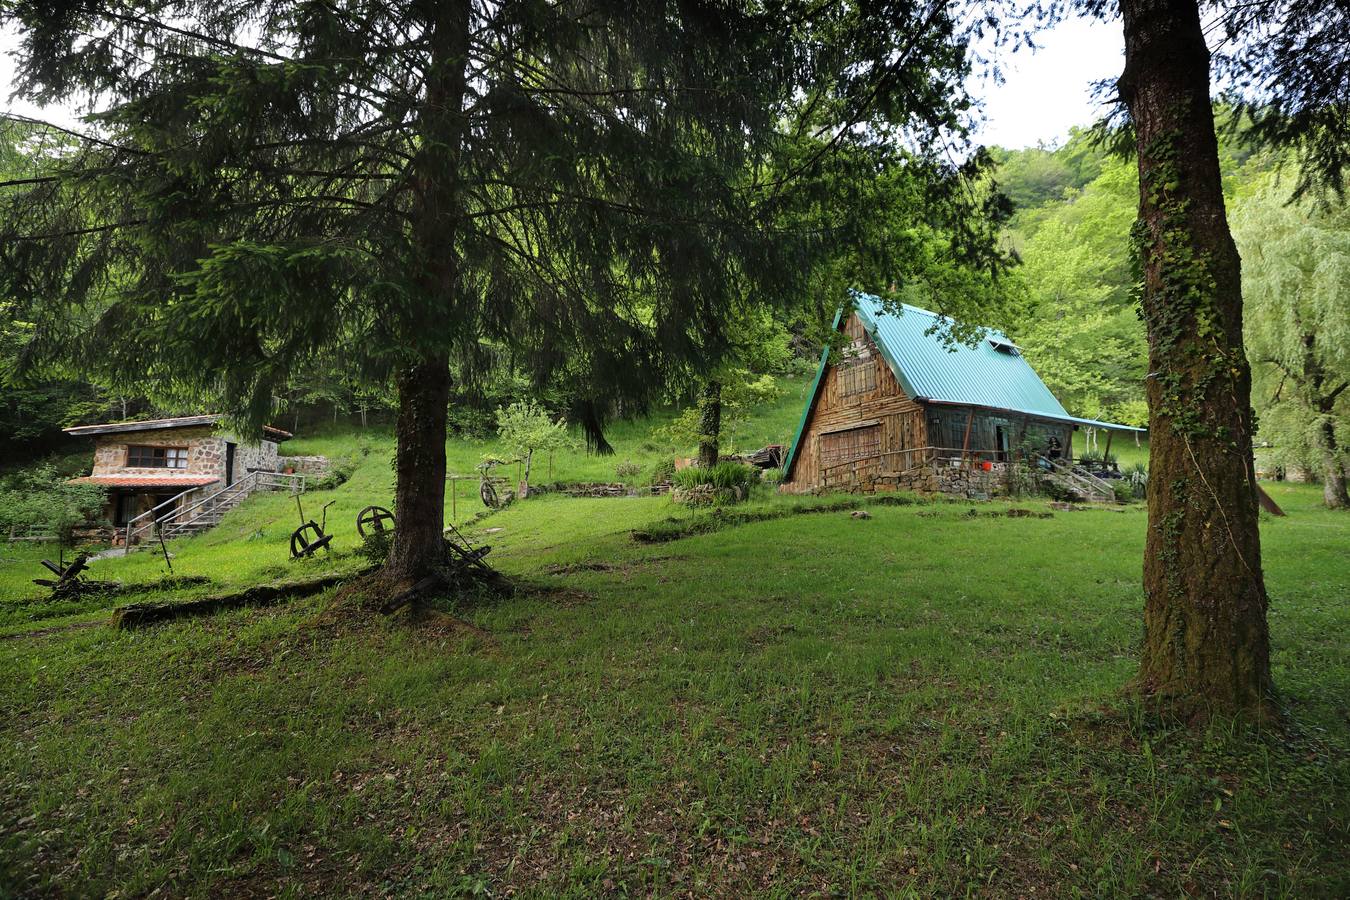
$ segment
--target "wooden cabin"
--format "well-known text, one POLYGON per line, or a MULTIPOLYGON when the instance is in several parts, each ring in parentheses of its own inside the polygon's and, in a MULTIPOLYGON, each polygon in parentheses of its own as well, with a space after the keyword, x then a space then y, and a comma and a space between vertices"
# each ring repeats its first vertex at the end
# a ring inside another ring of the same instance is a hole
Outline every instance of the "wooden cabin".
POLYGON ((858 293, 850 310, 841 310, 834 325, 848 341, 840 351, 825 350, 799 426, 784 465, 783 492, 801 493, 825 490, 915 490, 979 498, 997 495, 1028 484, 1014 484, 1030 464, 1040 474, 1073 478, 1065 463, 1072 458, 1075 431, 1081 427, 1131 431, 1142 430, 1070 415, 1034 372, 1011 339, 989 329, 974 347, 943 340, 944 331, 951 324, 932 312, 904 304, 891 313, 877 297, 858 293))

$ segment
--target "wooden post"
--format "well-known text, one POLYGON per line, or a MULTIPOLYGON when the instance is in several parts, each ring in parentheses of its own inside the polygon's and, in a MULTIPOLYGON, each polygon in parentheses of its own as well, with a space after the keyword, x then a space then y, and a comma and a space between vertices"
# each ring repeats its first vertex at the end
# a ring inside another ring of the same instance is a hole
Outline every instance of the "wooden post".
POLYGON ((963 439, 962 454, 962 465, 966 460, 971 430, 973 422, 973 416, 974 412, 972 407, 969 411, 963 439))
POLYGON ((1107 468, 1109 464, 1108 458, 1114 431, 1108 429, 1108 437, 1105 449, 1102 455, 1102 461, 1103 471, 1107 468))

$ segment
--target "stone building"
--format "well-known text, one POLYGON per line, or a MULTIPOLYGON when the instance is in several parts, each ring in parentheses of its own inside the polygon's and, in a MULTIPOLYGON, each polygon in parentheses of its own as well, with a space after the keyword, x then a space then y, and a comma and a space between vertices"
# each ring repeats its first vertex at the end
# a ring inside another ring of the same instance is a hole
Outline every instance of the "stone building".
POLYGON ((93 438, 94 458, 91 474, 73 481, 102 485, 109 490, 104 519, 115 528, 121 528, 140 515, 163 504, 168 504, 156 514, 158 518, 247 477, 252 472, 279 472, 279 444, 293 436, 279 428, 265 427, 262 439, 253 443, 243 442, 219 426, 223 416, 212 414, 165 419, 81 426, 64 429, 72 436, 93 438))
POLYGON ((825 350, 794 440, 783 465, 782 492, 794 493, 830 490, 907 490, 982 498, 1024 487, 1029 468, 1034 466, 1038 481, 1055 480, 1073 492, 1115 497, 1109 486, 1072 469, 1075 432, 1081 427, 1136 433, 1141 429, 1069 415, 1008 338, 990 329, 974 346, 943 341, 942 331, 952 324, 933 312, 906 305, 892 311, 877 297, 855 293, 851 307, 839 312, 834 327, 844 333, 845 347, 825 350))

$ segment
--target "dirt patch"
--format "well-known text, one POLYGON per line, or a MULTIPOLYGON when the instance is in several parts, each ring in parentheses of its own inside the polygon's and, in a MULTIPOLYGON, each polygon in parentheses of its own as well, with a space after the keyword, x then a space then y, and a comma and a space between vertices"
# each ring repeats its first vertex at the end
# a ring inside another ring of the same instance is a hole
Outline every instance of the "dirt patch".
POLYGON ((15 640, 46 636, 53 634, 77 630, 81 630, 100 627, 106 624, 103 620, 88 621, 25 631, 16 633, 0 635, 0 641, 15 640))
POLYGON ((577 562, 565 564, 555 564, 546 567, 542 570, 544 574, 553 575, 564 575, 582 572, 599 572, 622 571, 629 567, 611 563, 599 562, 577 562))
POLYGON ((1021 508, 1011 508, 1002 511, 996 510, 987 510, 982 512, 972 507, 965 515, 969 518, 985 517, 990 518, 1025 518, 1050 519, 1054 517, 1052 512, 1044 511, 1037 511, 1021 508))

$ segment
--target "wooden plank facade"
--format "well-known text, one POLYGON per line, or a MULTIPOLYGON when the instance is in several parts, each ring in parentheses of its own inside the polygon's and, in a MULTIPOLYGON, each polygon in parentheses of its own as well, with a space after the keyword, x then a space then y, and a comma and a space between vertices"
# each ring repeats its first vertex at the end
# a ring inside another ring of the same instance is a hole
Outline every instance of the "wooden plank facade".
POLYGON ((991 492, 995 477, 989 475, 995 468, 1002 470, 1019 455, 1019 450, 1056 456, 1069 454, 1074 425, 1022 415, 1012 411, 951 404, 930 403, 907 395, 855 312, 842 325, 849 342, 824 372, 782 487, 783 492, 802 493, 828 489, 869 490, 904 488, 945 491, 971 481, 954 477, 959 469, 981 473, 980 492, 991 492))

